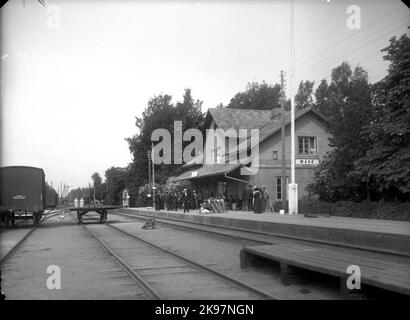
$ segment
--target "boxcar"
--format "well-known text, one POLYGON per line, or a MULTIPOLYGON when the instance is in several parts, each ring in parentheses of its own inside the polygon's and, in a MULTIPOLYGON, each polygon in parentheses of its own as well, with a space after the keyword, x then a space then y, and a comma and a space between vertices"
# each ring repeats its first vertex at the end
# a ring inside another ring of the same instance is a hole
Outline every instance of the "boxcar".
POLYGON ((16 220, 32 219, 34 226, 39 222, 44 212, 46 202, 45 185, 45 175, 43 169, 39 168, 22 166, 12 166, 8 167, 0 167, 0 213, 2 220, 7 224, 13 226, 16 220))
POLYGON ((59 198, 58 194, 54 189, 50 189, 46 191, 46 209, 54 209, 57 207, 59 198))

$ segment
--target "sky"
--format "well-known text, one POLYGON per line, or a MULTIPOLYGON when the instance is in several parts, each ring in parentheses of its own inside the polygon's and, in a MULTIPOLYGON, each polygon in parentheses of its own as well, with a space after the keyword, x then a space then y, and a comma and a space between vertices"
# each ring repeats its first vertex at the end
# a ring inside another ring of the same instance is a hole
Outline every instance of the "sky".
MULTIPOLYGON (((141 115, 151 97, 160 94, 170 94, 175 102, 181 100, 185 88, 191 88, 194 98, 203 100, 203 112, 222 103, 226 105, 236 93, 245 90, 247 82, 256 81, 279 83, 281 69, 286 72, 286 92, 290 95, 291 27, 291 2, 283 0, 235 1, 206 1, 56 0, 46 0, 46 8, 36 0, 11 0, 1 8, 1 141, 0 165, 23 165, 44 168, 47 181, 57 188, 62 182, 73 188, 88 185, 94 172, 104 176, 105 170, 112 166, 125 166, 133 160, 125 138, 136 134, 135 117, 141 115)), ((295 88, 301 80, 313 80, 317 83, 324 78, 330 79, 331 70, 345 60, 355 66, 359 64, 368 71, 371 82, 376 82, 385 76, 388 65, 379 49, 387 46, 391 37, 405 34, 410 21, 409 9, 400 1, 364 0, 294 0, 294 30, 295 88)))

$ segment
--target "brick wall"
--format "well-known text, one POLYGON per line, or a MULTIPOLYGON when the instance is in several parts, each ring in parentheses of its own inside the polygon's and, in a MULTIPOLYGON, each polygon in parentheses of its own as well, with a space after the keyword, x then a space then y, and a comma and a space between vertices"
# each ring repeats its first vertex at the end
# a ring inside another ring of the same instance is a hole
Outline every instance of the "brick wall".
MULTIPOLYGON (((282 174, 281 166, 282 162, 282 156, 280 132, 277 132, 259 145, 259 163, 260 167, 258 172, 255 176, 250 176, 249 180, 251 184, 261 187, 265 186, 269 193, 272 201, 276 201, 276 177, 280 177, 282 174), (278 150, 278 160, 273 160, 273 150, 278 150)), ((323 157, 330 149, 328 142, 329 134, 326 129, 326 123, 313 113, 308 113, 297 119, 295 126, 295 136, 296 158, 302 158, 298 156, 298 146, 297 142, 298 136, 310 136, 317 137, 317 157, 313 157, 320 161, 323 157)), ((298 185, 298 197, 300 199, 308 195, 305 189, 307 185, 313 181, 313 173, 316 167, 313 165, 296 165, 296 182, 298 185)), ((291 145, 290 128, 289 124, 285 131, 286 171, 290 181, 290 169, 291 159, 290 150, 291 145)))

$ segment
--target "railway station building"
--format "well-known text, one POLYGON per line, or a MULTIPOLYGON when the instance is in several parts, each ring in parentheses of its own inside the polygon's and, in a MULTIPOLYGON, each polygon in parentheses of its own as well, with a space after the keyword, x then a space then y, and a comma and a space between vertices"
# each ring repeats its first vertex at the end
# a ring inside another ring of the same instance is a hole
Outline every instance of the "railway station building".
MULTIPOLYGON (((193 189, 202 192, 202 196, 206 198, 223 194, 228 197, 237 195, 242 200, 242 190, 256 186, 261 188, 265 187, 269 194, 271 202, 287 200, 287 192, 282 192, 289 182, 290 177, 291 151, 290 112, 282 114, 279 108, 268 110, 213 108, 208 109, 205 122, 205 128, 225 132, 230 129, 237 131, 241 129, 258 129, 259 139, 257 154, 252 154, 248 137, 247 145, 248 153, 253 158, 258 157, 256 164, 257 169, 253 172, 245 172, 250 168, 249 164, 237 163, 231 163, 229 156, 234 152, 239 154, 238 147, 232 148, 229 144, 229 137, 223 136, 219 141, 225 141, 225 148, 218 142, 209 147, 204 147, 204 156, 209 153, 213 163, 194 164, 192 160, 184 165, 186 171, 173 179, 175 181, 190 180, 193 189), (282 181, 282 154, 281 133, 282 117, 284 117, 285 124, 285 152, 287 181, 282 181)), ((320 163, 325 155, 330 149, 328 139, 330 135, 328 129, 329 121, 322 114, 311 108, 306 108, 295 112, 296 183, 298 184, 298 196, 300 200, 307 196, 306 186, 313 181, 314 170, 320 163)))

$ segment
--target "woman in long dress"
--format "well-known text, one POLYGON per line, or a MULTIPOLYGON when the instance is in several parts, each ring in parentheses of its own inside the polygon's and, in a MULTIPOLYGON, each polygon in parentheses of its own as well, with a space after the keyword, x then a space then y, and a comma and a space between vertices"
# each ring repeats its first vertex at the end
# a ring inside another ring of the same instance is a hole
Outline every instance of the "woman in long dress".
POLYGON ((259 189, 255 187, 254 190, 254 195, 253 193, 254 201, 254 212, 257 213, 262 213, 262 203, 261 194, 259 189))

